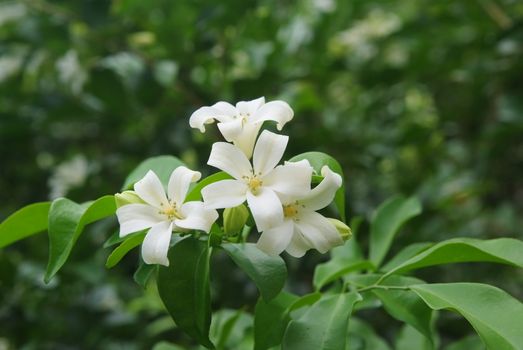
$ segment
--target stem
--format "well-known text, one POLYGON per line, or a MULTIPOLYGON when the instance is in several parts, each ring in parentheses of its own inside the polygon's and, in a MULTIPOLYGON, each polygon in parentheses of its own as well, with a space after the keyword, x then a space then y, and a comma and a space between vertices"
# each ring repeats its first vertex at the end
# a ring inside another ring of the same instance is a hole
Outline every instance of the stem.
POLYGON ((388 286, 378 285, 376 282, 376 284, 369 286, 364 287, 356 290, 358 291, 356 292, 363 292, 368 291, 374 289, 395 290, 408 290, 411 288, 407 286, 388 286))

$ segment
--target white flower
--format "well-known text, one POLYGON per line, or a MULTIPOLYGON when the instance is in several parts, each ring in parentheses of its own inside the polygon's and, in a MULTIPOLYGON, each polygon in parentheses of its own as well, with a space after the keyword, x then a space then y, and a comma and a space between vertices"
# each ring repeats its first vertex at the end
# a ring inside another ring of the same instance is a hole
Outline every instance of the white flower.
POLYGON ((205 132, 205 124, 209 124, 216 120, 218 121, 218 128, 226 140, 233 143, 244 152, 248 159, 251 157, 256 138, 261 127, 264 121, 271 120, 277 122, 277 129, 281 130, 285 124, 293 118, 294 112, 286 102, 277 100, 265 103, 265 98, 262 97, 251 101, 243 101, 239 102, 234 106, 226 102, 219 102, 213 105, 200 108, 193 113, 190 118, 189 123, 192 128, 198 128, 201 132, 205 132))
POLYGON ((192 229, 209 232, 211 226, 218 217, 216 210, 206 208, 202 202, 193 201, 184 203, 190 184, 199 180, 201 176, 200 172, 193 171, 181 165, 174 170, 170 177, 166 193, 158 177, 153 171, 149 171, 145 176, 134 185, 135 193, 146 203, 140 204, 130 204, 119 207, 116 213, 120 224, 120 237, 149 228, 142 245, 142 256, 145 263, 169 266, 167 255, 173 230, 183 231, 192 229))
POLYGON ((231 175, 234 179, 218 181, 203 188, 201 192, 206 206, 210 208, 224 208, 235 207, 242 204, 246 199, 259 231, 264 230, 283 221, 284 215, 279 195, 296 196, 309 191, 312 173, 312 168, 307 160, 277 166, 282 157, 288 141, 288 137, 270 132, 266 130, 261 133, 255 146, 252 166, 247 157, 235 146, 225 142, 218 142, 213 145, 208 164, 224 171, 231 175))
POLYGON ((342 184, 342 177, 332 171, 325 165, 321 170, 324 178, 320 184, 305 194, 294 198, 282 198, 283 205, 284 219, 281 224, 264 231, 256 244, 259 249, 271 255, 277 255, 285 250, 294 257, 302 257, 308 249, 314 248, 323 254, 334 246, 343 245, 343 240, 336 228, 329 220, 315 211, 325 207, 331 203, 337 190, 342 184))

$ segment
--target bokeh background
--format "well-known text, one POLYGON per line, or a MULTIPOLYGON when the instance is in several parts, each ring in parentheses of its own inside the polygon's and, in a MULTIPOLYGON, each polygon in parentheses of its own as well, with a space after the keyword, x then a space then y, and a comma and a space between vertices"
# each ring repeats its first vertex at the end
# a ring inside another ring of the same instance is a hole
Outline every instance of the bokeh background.
MULTIPOLYGON (((444 240, 458 236, 484 238, 523 237, 523 2, 516 0, 433 1, 323 0, 283 1, 222 0, 175 1, 103 0, 61 1, 0 1, 0 220, 26 204, 64 196, 80 202, 118 191, 127 173, 146 157, 170 153, 208 174, 211 170, 205 165, 212 143, 221 138, 212 126, 205 135, 189 128, 187 119, 195 109, 222 100, 232 102, 257 98, 284 99, 294 108, 296 118, 283 129, 291 137, 287 156, 314 150, 329 152, 340 161, 346 173, 348 215, 369 218, 378 204, 393 194, 417 195, 422 200, 425 213, 407 225, 393 247, 393 252, 411 242, 444 240)), ((186 346, 191 342, 173 328, 152 287, 144 291, 131 279, 139 258, 136 251, 110 272, 103 266, 109 250, 100 248, 117 227, 112 219, 90 226, 79 241, 68 264, 48 286, 42 282, 48 251, 46 234, 35 236, 0 251, 0 349, 148 349, 163 338, 186 346)), ((420 276, 432 282, 465 280, 496 284, 523 300, 523 275, 515 269, 484 264, 465 265, 424 270, 420 276)), ((214 307, 252 309, 256 299, 256 288, 226 258, 217 255, 214 264, 214 307)), ((327 257, 311 252, 304 260, 287 259, 290 271, 289 289, 302 294, 309 291, 313 267, 327 257)), ((438 325, 444 343, 472 332, 470 326, 456 316, 444 313, 438 325)), ((364 315, 390 344, 400 325, 381 312, 364 315)), ((359 239, 366 245, 365 224, 359 239)))

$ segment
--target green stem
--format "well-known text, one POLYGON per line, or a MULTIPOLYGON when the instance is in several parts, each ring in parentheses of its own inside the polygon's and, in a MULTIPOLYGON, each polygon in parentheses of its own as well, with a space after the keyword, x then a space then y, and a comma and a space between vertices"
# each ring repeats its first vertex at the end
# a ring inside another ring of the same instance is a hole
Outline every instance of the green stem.
POLYGON ((375 284, 358 289, 357 288, 357 292, 363 292, 368 291, 374 289, 395 290, 408 290, 411 288, 407 286, 390 286, 378 285, 378 283, 375 284))

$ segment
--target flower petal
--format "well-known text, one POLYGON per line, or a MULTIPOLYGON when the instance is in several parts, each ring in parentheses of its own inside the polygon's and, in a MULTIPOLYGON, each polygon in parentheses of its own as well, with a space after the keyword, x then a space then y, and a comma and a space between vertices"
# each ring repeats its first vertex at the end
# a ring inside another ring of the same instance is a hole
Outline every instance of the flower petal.
POLYGON ((235 178, 240 179, 244 176, 250 176, 252 173, 252 168, 249 161, 241 150, 233 145, 225 142, 218 142, 213 144, 210 156, 207 164, 208 164, 226 172, 235 178))
POLYGON ((243 129, 243 124, 242 119, 233 119, 233 120, 226 122, 219 123, 217 124, 218 128, 223 136, 227 142, 232 142, 238 138, 242 133, 243 129))
POLYGON ((336 192, 342 184, 342 179, 340 175, 330 170, 329 166, 323 166, 321 172, 324 179, 302 199, 301 198, 300 203, 309 209, 315 211, 323 208, 330 204, 333 200, 336 192))
POLYGON ((280 199, 291 197, 295 199, 300 198, 306 193, 310 192, 311 186, 312 168, 307 160, 303 160, 298 162, 288 162, 283 165, 278 166, 268 173, 263 179, 263 185, 271 188, 280 195, 280 199))
POLYGON ((210 107, 208 106, 202 107, 197 110, 190 116, 189 123, 192 128, 198 128, 201 132, 205 132, 205 124, 211 124, 215 119, 219 121, 224 122, 231 120, 237 113, 236 109, 233 106, 226 102, 219 102, 210 107))
POLYGON ((241 101, 236 104, 236 108, 241 116, 246 116, 248 117, 254 115, 259 108, 263 106, 265 102, 265 98, 264 97, 260 97, 260 98, 254 100, 248 101, 241 101))
POLYGON ((247 191, 247 201, 257 227, 260 232, 278 225, 282 223, 284 217, 283 214, 283 207, 277 195, 271 189, 264 187, 260 187, 256 196, 249 191, 247 191))
POLYGON ((320 252, 323 253, 336 246, 343 244, 343 240, 332 223, 319 213, 306 211, 300 214, 299 218, 296 222, 296 225, 308 242, 316 249, 320 252))
POLYGON ((259 131, 261 127, 261 124, 253 124, 248 122, 243 125, 242 132, 238 136, 238 137, 233 140, 235 146, 237 146, 246 156, 249 160, 253 154, 253 150, 259 131))
POLYGON ((259 137, 256 143, 253 156, 253 167, 256 175, 260 175, 263 176, 273 169, 278 164, 282 157, 288 142, 289 137, 284 135, 280 135, 264 130, 259 137))
POLYGON ((280 254, 286 249, 290 242, 293 236, 294 224, 292 220, 284 220, 282 224, 266 230, 262 233, 256 245, 259 249, 270 255, 275 256, 280 254))
POLYGON ((301 232, 294 226, 294 233, 290 242, 287 248, 286 247, 286 252, 292 256, 298 258, 302 257, 311 247, 309 243, 303 236, 301 232))
POLYGON ((168 203, 165 191, 161 182, 158 177, 153 171, 149 170, 145 176, 134 185, 134 189, 138 196, 142 199, 147 203, 159 209, 164 203, 168 203))
POLYGON ((229 179, 216 182, 204 187, 201 191, 202 196, 204 201, 205 207, 212 209, 235 207, 243 203, 246 198, 247 186, 243 181, 229 179))
POLYGON ((201 178, 201 172, 193 171, 184 166, 178 166, 172 173, 169 180, 168 187, 168 193, 169 199, 173 200, 179 208, 183 204, 189 188, 190 184, 197 181, 201 178))
POLYGON ((193 201, 184 203, 180 210, 182 215, 185 219, 176 219, 174 222, 176 226, 186 229, 192 229, 204 231, 208 233, 212 225, 218 218, 218 214, 216 210, 206 208, 203 202, 193 201))
POLYGON ((117 209, 116 213, 120 226, 119 236, 123 237, 131 233, 137 232, 151 227, 156 224, 166 219, 166 217, 158 213, 158 209, 147 204, 128 204, 117 209))
POLYGON ((142 244, 142 257, 145 263, 150 264, 159 264, 168 266, 169 262, 167 256, 170 244, 173 223, 168 221, 163 221, 153 226, 146 235, 142 244))
POLYGON ((277 100, 269 102, 260 107, 256 112, 250 119, 251 122, 256 123, 265 121, 269 120, 277 122, 277 129, 281 131, 284 125, 291 120, 293 119, 294 113, 292 109, 286 102, 277 100))

